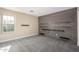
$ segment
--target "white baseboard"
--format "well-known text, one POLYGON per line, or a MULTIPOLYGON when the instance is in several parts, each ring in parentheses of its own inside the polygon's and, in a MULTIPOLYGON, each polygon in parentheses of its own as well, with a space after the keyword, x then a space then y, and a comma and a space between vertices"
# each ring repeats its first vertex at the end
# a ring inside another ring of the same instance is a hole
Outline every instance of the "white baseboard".
POLYGON ((9 41, 18 39, 22 38, 27 37, 38 35, 38 33, 35 33, 35 34, 24 36, 17 37, 5 40, 1 41, 0 42, 0 43, 9 41))

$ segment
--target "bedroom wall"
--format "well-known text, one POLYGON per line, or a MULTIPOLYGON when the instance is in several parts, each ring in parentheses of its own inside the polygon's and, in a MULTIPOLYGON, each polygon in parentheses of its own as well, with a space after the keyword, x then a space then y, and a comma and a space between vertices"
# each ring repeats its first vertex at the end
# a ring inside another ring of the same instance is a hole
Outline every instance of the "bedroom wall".
MULTIPOLYGON (((1 14, 6 15, 11 15, 15 16, 16 20, 15 21, 15 31, 13 32, 0 32, 0 42, 3 41, 12 40, 10 39, 21 37, 25 37, 35 35, 39 34, 38 33, 38 18, 37 17, 26 14, 18 12, 12 11, 2 8, 0 8, 0 15, 3 15, 1 14), (29 24, 31 26, 23 26, 25 27, 21 26, 21 24, 29 24)), ((0 20, 1 22, 1 18, 0 20)), ((1 27, 1 26, 0 25, 0 27, 1 27)))
MULTIPOLYGON (((47 15, 39 17, 39 20, 40 24, 39 22, 40 26, 42 22, 45 26, 44 22, 45 23, 47 23, 46 27, 47 25, 48 27, 46 28, 50 29, 63 30, 64 30, 64 32, 52 31, 45 32, 45 34, 51 37, 57 37, 56 34, 59 36, 61 36, 69 38, 76 42, 77 40, 77 9, 75 8, 71 9, 70 9, 58 12, 47 15)), ((44 28, 44 27, 43 26, 43 28, 44 28)))

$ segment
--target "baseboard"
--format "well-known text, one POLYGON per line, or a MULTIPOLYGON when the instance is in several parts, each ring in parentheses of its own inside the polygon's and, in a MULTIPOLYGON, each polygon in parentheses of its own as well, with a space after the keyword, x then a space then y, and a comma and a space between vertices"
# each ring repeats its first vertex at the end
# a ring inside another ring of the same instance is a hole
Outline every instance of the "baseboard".
POLYGON ((26 35, 28 36, 22 36, 9 39, 1 41, 0 42, 0 43, 9 41, 18 39, 22 38, 27 37, 38 35, 38 33, 34 33, 36 34, 26 35))

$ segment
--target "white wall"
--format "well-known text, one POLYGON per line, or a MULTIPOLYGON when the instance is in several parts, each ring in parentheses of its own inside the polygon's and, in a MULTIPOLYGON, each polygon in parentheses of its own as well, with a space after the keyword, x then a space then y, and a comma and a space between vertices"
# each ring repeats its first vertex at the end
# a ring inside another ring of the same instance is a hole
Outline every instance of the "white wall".
MULTIPOLYGON (((0 14, 8 15, 12 15, 16 17, 15 30, 14 32, 7 32, 1 33, 0 31, 0 42, 4 41, 11 40, 14 38, 21 37, 25 37, 35 35, 39 34, 38 33, 38 17, 33 16, 26 14, 13 11, 8 10, 6 9, 0 8, 0 14), (21 24, 27 24, 31 25, 27 27, 27 26, 22 27, 21 24)), ((1 18, 0 20, 1 22, 1 18)))
POLYGON ((79 8, 77 8, 77 30, 78 34, 77 32, 78 36, 77 44, 79 47, 79 8))

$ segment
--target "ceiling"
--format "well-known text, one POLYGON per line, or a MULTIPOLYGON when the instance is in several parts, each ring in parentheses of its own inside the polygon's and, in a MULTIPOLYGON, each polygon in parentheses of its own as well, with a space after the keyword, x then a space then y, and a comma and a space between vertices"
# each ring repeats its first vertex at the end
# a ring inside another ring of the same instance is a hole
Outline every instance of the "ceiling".
POLYGON ((41 16, 53 13, 65 10, 70 9, 75 7, 3 7, 10 10, 11 10, 20 12, 28 14, 35 16, 41 16))

